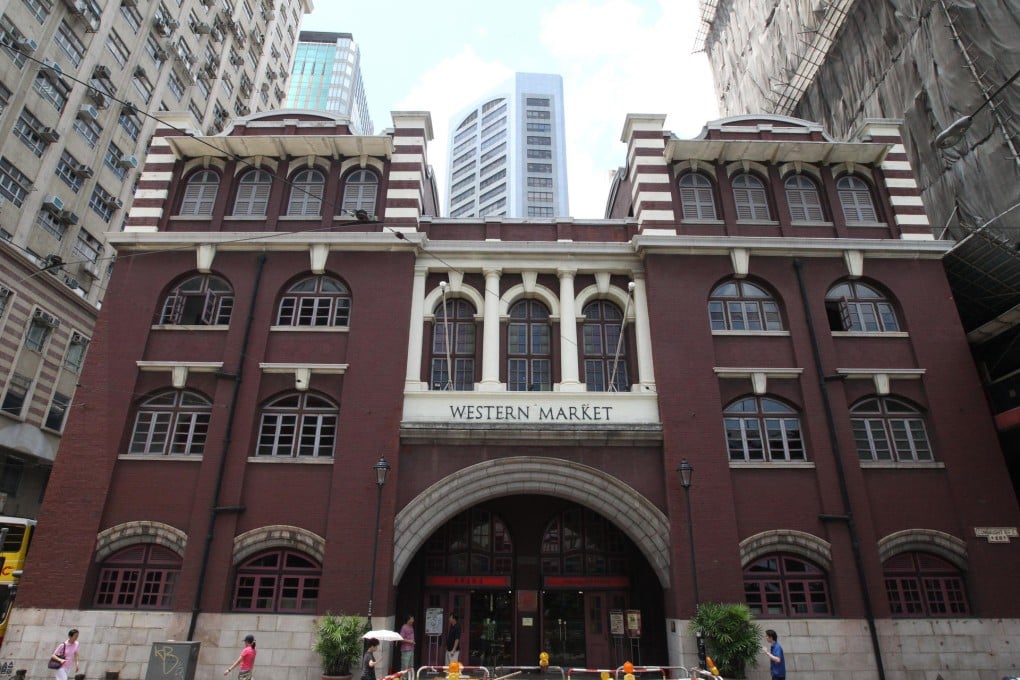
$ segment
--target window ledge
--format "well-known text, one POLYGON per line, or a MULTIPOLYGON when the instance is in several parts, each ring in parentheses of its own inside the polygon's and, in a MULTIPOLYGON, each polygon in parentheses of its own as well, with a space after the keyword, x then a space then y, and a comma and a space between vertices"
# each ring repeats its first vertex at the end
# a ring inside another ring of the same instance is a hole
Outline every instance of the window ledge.
POLYGON ((16 415, 11 413, 7 411, 0 411, 0 416, 18 422, 25 422, 25 417, 22 415, 16 415))
POLYGON ((249 215, 225 215, 222 219, 225 221, 248 221, 260 219, 264 219, 268 216, 265 214, 251 214, 249 215))
POLYGON ((905 338, 909 337, 909 333, 905 332, 866 332, 844 331, 831 331, 832 337, 863 338, 905 338))
POLYGON ((201 462, 204 457, 200 454, 118 454, 118 460, 140 460, 152 461, 156 460, 175 461, 186 461, 201 462))
POLYGON ((694 218, 689 219, 682 219, 680 224, 707 225, 711 225, 722 226, 726 223, 722 220, 716 219, 694 218))
POLYGON ((332 465, 335 459, 331 457, 314 457, 304 456, 300 457, 282 456, 250 456, 246 459, 248 463, 285 464, 305 464, 332 465))
POLYGON ((802 227, 833 227, 834 223, 826 221, 802 220, 791 220, 791 226, 802 227))
POLYGON ((208 214, 196 215, 173 215, 169 218, 174 221, 210 221, 213 217, 212 212, 208 214))
POLYGON ((939 461, 886 461, 860 460, 860 468, 883 469, 945 469, 944 463, 939 461))
POLYGON ((285 326, 275 325, 270 327, 270 331, 289 332, 314 332, 345 333, 349 332, 349 326, 285 326))
POLYGON ((779 226, 780 222, 776 220, 741 220, 740 219, 736 220, 736 225, 746 225, 769 226, 779 226))
POLYGON ((887 228, 890 226, 886 223, 882 222, 846 222, 846 226, 849 228, 857 227, 872 228, 887 228))
POLYGON ((229 330, 229 325, 190 325, 168 324, 163 325, 159 324, 155 324, 151 326, 150 330, 190 331, 225 331, 229 330))
POLYGON ((778 331, 735 330, 712 330, 712 335, 725 336, 762 336, 785 337, 790 336, 790 332, 786 330, 778 331))
POLYGON ((774 469, 778 468, 789 469, 814 469, 815 465, 813 461, 729 461, 729 467, 732 469, 774 469))
POLYGON ((279 221, 321 221, 323 215, 319 214, 314 215, 280 215, 278 218, 279 221))

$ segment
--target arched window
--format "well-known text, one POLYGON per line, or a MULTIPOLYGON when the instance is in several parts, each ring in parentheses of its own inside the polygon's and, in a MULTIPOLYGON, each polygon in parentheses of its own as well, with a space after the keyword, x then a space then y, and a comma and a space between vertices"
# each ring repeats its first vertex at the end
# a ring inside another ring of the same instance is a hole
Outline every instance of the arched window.
POLYGON ((425 559, 426 571, 431 574, 458 575, 506 575, 512 573, 514 549, 512 539, 506 525, 498 515, 479 509, 472 509, 460 513, 438 530, 428 541, 425 548, 425 559))
POLYGON ((338 407, 323 397, 305 392, 287 394, 274 400, 262 409, 256 456, 295 457, 333 457, 338 425, 338 407))
POLYGON ((711 293, 708 304, 711 330, 748 331, 778 331, 783 329, 779 306, 769 293, 757 285, 744 280, 729 280, 716 287, 711 293))
POLYGON ((473 390, 475 378, 475 310, 471 304, 461 299, 453 299, 446 302, 445 309, 441 302, 434 311, 434 318, 430 383, 433 390, 473 390), (451 366, 453 375, 449 375, 451 366))
POLYGON ((736 175, 732 183, 734 200, 739 220, 771 220, 765 186, 761 180, 755 176, 747 173, 736 175))
POLYGON ((625 336, 621 334, 623 315, 619 307, 609 301, 597 301, 586 305, 583 311, 584 323, 582 328, 584 361, 584 379, 587 391, 598 392, 614 391, 625 392, 630 389, 627 367, 627 344, 625 336))
POLYGON ((292 285, 280 301, 276 324, 282 326, 322 326, 345 327, 349 325, 351 306, 351 298, 348 288, 337 279, 323 275, 303 279, 292 285))
POLYGON ((253 169, 243 174, 239 182, 232 215, 265 216, 272 183, 272 177, 269 172, 259 169, 253 169))
POLYGON ((957 615, 966 616, 969 612, 962 572, 952 564, 934 555, 919 552, 898 554, 883 563, 883 575, 892 616, 912 616, 937 617, 957 615))
POLYGON ((861 460, 872 461, 904 461, 913 462, 934 460, 927 433, 923 415, 907 403, 888 397, 877 397, 864 400, 851 408, 851 419, 858 455, 861 460))
POLYGON ((100 568, 94 603, 99 608, 168 610, 172 608, 175 587, 183 560, 177 553, 157 544, 139 544, 121 550, 104 560, 100 568))
POLYGON ((823 212, 817 187, 813 181, 804 175, 793 175, 784 182, 786 195, 792 221, 823 221, 823 212))
POLYGON ((683 214, 683 219, 709 219, 713 220, 717 218, 714 191, 712 183, 707 177, 698 173, 692 172, 682 176, 679 181, 680 195, 683 214))
POLYGON ((128 452, 132 454, 163 455, 203 455, 207 437, 212 408, 211 402, 200 394, 182 390, 171 390, 154 396, 144 401, 138 408, 128 452))
POLYGON ((237 569, 237 573, 232 610, 239 611, 293 613, 316 613, 321 575, 321 565, 303 554, 288 550, 275 550, 260 554, 242 563, 237 569))
POLYGON ((549 321, 549 311, 541 302, 534 300, 521 300, 510 307, 507 342, 508 360, 507 387, 508 391, 548 391, 552 389, 551 363, 551 327, 549 321))
POLYGON ((859 223, 876 223, 877 215, 868 184, 859 178, 851 176, 844 176, 838 180, 836 185, 845 220, 848 224, 859 223))
POLYGON ((836 285, 828 291, 825 300, 830 330, 859 333, 866 332, 898 332, 900 328, 893 305, 884 295, 874 288, 858 281, 847 281, 836 285))
POLYGON ((316 169, 305 169, 295 175, 292 180, 290 198, 286 215, 297 216, 320 216, 325 179, 323 173, 316 169))
POLYGON ((801 558, 779 553, 761 557, 744 569, 744 580, 745 600, 752 614, 759 617, 779 617, 784 618, 829 616, 833 614, 828 591, 827 575, 821 568, 801 558))
POLYGON ((746 397, 732 403, 724 409, 724 423, 730 461, 802 461, 806 459, 799 415, 793 408, 775 399, 764 397, 746 397))
POLYGON ((220 181, 220 177, 216 172, 206 169, 191 175, 186 184, 184 196, 179 213, 180 215, 201 216, 211 215, 217 195, 220 181))
POLYGON ((234 299, 232 288, 224 279, 213 275, 201 274, 186 279, 173 288, 164 300, 160 313, 158 324, 163 325, 229 325, 234 299))
POLYGON ((627 574, 629 570, 628 556, 633 549, 623 533, 603 516, 591 510, 580 508, 572 508, 562 512, 547 525, 543 534, 541 552, 541 572, 543 576, 627 574))
POLYGON ((352 173, 347 177, 344 187, 341 210, 353 213, 359 210, 364 210, 370 215, 374 215, 376 206, 379 180, 375 174, 368 170, 359 170, 352 173))

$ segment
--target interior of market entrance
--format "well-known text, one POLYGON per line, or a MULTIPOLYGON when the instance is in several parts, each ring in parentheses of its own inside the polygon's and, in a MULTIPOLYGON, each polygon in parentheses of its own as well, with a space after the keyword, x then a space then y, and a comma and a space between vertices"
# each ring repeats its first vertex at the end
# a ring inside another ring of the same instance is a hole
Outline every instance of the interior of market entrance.
POLYGON ((407 569, 398 588, 398 619, 412 613, 418 623, 415 665, 444 665, 450 613, 456 613, 460 627, 460 662, 468 666, 535 666, 542 651, 549 653, 551 666, 615 669, 627 659, 647 664, 667 662, 661 585, 644 557, 625 534, 598 512, 560 498, 529 495, 496 499, 476 506, 453 517, 426 541, 407 569))

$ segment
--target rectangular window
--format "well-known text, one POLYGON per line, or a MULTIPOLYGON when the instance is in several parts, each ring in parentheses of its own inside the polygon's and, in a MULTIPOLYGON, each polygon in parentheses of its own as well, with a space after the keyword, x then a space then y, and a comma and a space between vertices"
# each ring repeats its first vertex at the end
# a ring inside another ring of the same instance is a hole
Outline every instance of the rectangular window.
POLYGON ((199 92, 203 100, 208 100, 210 95, 210 90, 208 84, 204 78, 198 78, 195 83, 197 91, 199 92))
POLYGON ((0 114, 7 107, 10 100, 12 94, 10 90, 2 83, 0 83, 0 114))
POLYGON ((29 178, 5 158, 0 156, 0 194, 17 207, 21 207, 28 193, 33 187, 29 178))
POLYGON ((43 152, 46 148, 47 142, 42 139, 37 131, 44 127, 40 121, 25 107, 21 113, 13 128, 14 135, 20 139, 35 155, 41 157, 43 152))
POLYGON ((148 103, 152 97, 153 85, 144 72, 140 67, 136 70, 132 80, 133 86, 141 96, 143 101, 148 103))
POLYGON ((93 263, 97 263, 101 250, 101 246, 100 242, 83 229, 79 231, 73 251, 76 258, 93 263))
POLYGON ((527 172, 535 172, 550 173, 552 172, 552 168, 551 164, 539 163, 527 163, 527 172))
POLYGON ((12 373, 8 382, 7 390, 0 405, 0 411, 10 414, 16 417, 20 417, 32 385, 32 379, 17 373, 12 373))
POLYGON ((551 114, 550 111, 544 111, 528 110, 526 113, 526 118, 531 119, 550 119, 551 114))
POLYGON ((123 41, 115 31, 111 31, 106 44, 107 48, 114 58, 118 65, 123 66, 127 63, 131 52, 123 41))
POLYGON ((72 126, 75 131, 87 142, 89 146, 94 148, 101 133, 101 129, 98 122, 80 118, 76 118, 72 126))
POLYGON ((52 3, 48 0, 22 0, 29 11, 39 24, 43 24, 45 21, 52 8, 52 3))
POLYGON ((551 124, 545 123, 538 123, 528 122, 526 126, 527 131, 532 132, 549 132, 551 129, 551 124))
POLYGON ((530 134, 527 138, 527 144, 536 145, 551 145, 551 137, 545 136, 530 136, 530 134))
POLYGON ((479 196, 479 204, 483 204, 501 195, 505 194, 506 188, 505 184, 501 184, 501 185, 479 196))
POLYGON ((38 309, 31 320, 29 326, 25 339, 25 347, 36 352, 42 352, 56 324, 55 318, 38 309))
MULTIPOLYGON (((18 492, 24 474, 25 464, 22 460, 8 455, 5 459, 2 472, 2 477, 0 477, 0 493, 4 493, 12 496, 18 492)), ((19 547, 15 549, 20 549, 20 540, 19 539, 19 547)), ((9 532, 9 536, 14 532, 9 532)))
POLYGON ((62 240, 68 226, 62 222, 52 213, 47 210, 42 210, 37 214, 36 223, 46 231, 58 240, 62 240))
POLYGON ((82 366, 90 339, 76 332, 72 334, 64 360, 64 366, 70 370, 77 372, 82 366))
POLYGON ((81 164, 65 149, 57 166, 55 174, 77 194, 82 186, 84 181, 78 170, 81 164))
POLYGON ((503 131, 489 138, 482 141, 480 145, 480 149, 485 150, 490 148, 502 141, 506 138, 506 131, 503 131))
POLYGON ((479 171, 480 176, 484 176, 488 173, 500 167, 504 167, 506 159, 505 156, 501 156, 501 157, 495 160, 481 168, 480 173, 479 171))
POLYGON ((527 158, 542 159, 552 159, 552 154, 551 150, 547 149, 527 149, 527 158))
POLYGON ((496 173, 482 181, 479 185, 479 189, 483 189, 506 177, 506 170, 504 169, 496 173))
POLYGON ((554 216, 552 207, 544 207, 528 206, 528 217, 550 217, 554 216))
POLYGON ((548 107, 550 104, 550 98, 541 98, 529 97, 525 99, 528 106, 543 106, 548 107))
POLYGON ((28 58, 12 45, 25 37, 23 33, 17 28, 5 13, 0 18, 0 35, 3 39, 0 43, 4 52, 9 56, 17 67, 21 68, 28 58))
POLYGON ((62 21, 53 39, 61 48, 75 66, 80 65, 86 50, 85 45, 66 21, 62 21))
POLYGON ((137 8, 126 3, 120 3, 120 11, 122 16, 126 21, 134 33, 138 32, 141 26, 142 20, 141 14, 137 8))
POLYGON ((100 186, 97 184, 89 200, 89 207, 106 222, 111 221, 113 209, 111 204, 115 198, 100 186))
POLYGON ((157 69, 159 69, 166 58, 166 53, 161 46, 158 37, 150 33, 147 36, 145 43, 145 48, 146 52, 150 57, 154 63, 157 69))
POLYGON ((532 187, 553 187, 553 179, 548 177, 527 177, 527 186, 532 187))
POLYGON ((527 191, 527 200, 535 202, 553 202, 553 192, 533 191, 527 191))
POLYGON ((45 428, 59 432, 63 429, 67 411, 70 401, 70 397, 59 393, 54 393, 44 424, 45 428))
POLYGON ((141 133, 142 126, 142 122, 138 114, 126 107, 121 112, 119 119, 119 123, 132 140, 137 141, 141 133))
POLYGON ((104 157, 104 164, 118 177, 122 179, 126 176, 126 168, 120 165, 119 161, 124 155, 121 149, 114 143, 110 142, 104 157))
MULTIPOLYGON (((505 142, 498 145, 498 146, 487 151, 480 157, 480 162, 484 163, 498 156, 502 156, 506 153, 507 146, 505 142)), ((491 163, 487 168, 492 166, 491 163)))
POLYGON ((59 79, 54 82, 40 73, 34 81, 33 87, 42 98, 52 104, 58 112, 62 112, 67 102, 70 88, 64 81, 59 79))
POLYGON ((1 285, 0 286, 0 320, 2 320, 12 294, 11 290, 1 285))

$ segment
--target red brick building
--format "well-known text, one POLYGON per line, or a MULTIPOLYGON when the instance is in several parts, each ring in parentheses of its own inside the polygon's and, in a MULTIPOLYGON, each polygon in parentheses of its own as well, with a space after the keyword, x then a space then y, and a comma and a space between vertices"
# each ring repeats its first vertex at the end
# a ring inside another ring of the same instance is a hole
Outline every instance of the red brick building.
POLYGON ((125 233, 110 236, 119 253, 113 285, 124 292, 104 304, 1 658, 34 665, 65 627, 80 627, 90 675, 109 670, 140 678, 152 640, 201 640, 200 674, 228 665, 247 631, 259 639, 259 670, 273 677, 316 678, 319 670, 309 650, 315 614, 372 610, 374 627, 398 627, 408 612, 419 620, 417 662, 442 661, 439 638, 426 636, 426 620, 456 611, 463 625, 462 660, 471 665, 533 665, 542 650, 558 665, 613 668, 627 657, 646 664, 692 664, 695 657, 686 625, 698 601, 747 602, 763 625, 780 631, 791 669, 820 678, 897 677, 952 668, 991 678, 1020 664, 1007 642, 1019 632, 1017 506, 939 259, 949 245, 932 240, 894 122, 875 120, 850 141, 835 141, 810 122, 780 117, 745 117, 712 122, 698 139, 681 141, 662 129, 663 116, 630 116, 622 134, 628 151, 603 220, 441 219, 426 155, 431 123, 427 113, 395 113, 392 131, 361 138, 330 117, 283 111, 244 119, 220 136, 198 137, 163 128, 153 140, 125 233), (694 468, 688 505, 678 470, 685 459, 694 468), (640 638, 621 624, 640 612, 640 638), (378 487, 374 466, 384 460, 390 473, 378 487))

